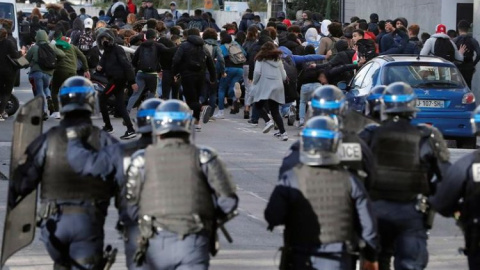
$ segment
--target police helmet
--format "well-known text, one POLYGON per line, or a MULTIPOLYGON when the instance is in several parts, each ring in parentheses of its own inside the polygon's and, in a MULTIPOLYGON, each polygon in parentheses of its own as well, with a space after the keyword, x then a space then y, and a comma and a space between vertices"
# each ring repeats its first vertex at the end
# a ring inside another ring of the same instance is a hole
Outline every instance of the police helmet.
POLYGON ((478 135, 476 136, 480 135, 480 106, 478 106, 473 112, 471 118, 471 122, 473 134, 478 135))
POLYGON ((343 114, 346 109, 346 101, 345 96, 341 90, 337 87, 332 85, 327 85, 318 87, 312 94, 311 102, 312 116, 329 115, 335 115, 339 116, 343 114))
POLYGON ((64 81, 62 85, 59 90, 59 100, 61 107, 60 112, 63 114, 68 112, 77 111, 84 111, 93 112, 95 107, 96 100, 95 99, 95 91, 94 86, 91 81, 83 77, 79 76, 73 76, 64 81))
POLYGON ((342 135, 339 129, 338 122, 334 119, 328 116, 316 116, 307 121, 307 123, 301 133, 300 144, 300 162, 306 165, 312 166, 329 165, 334 165, 339 164, 340 161, 336 152, 341 141, 342 135))
POLYGON ((388 114, 399 115, 403 115, 414 116, 417 111, 420 110, 416 106, 417 97, 412 87, 407 84, 403 82, 396 82, 387 86, 383 94, 380 99, 382 113, 388 114))
POLYGON ((169 101, 162 102, 156 109, 154 117, 153 126, 153 133, 156 135, 161 135, 173 132, 178 133, 185 133, 190 134, 192 130, 193 117, 190 108, 184 102, 177 100, 167 100, 169 101))
POLYGON ((380 98, 384 92, 387 86, 383 85, 379 85, 374 87, 367 96, 366 101, 365 115, 375 118, 380 118, 381 105, 380 98))
POLYGON ((162 100, 157 98, 151 98, 146 100, 142 103, 138 109, 137 116, 137 125, 138 127, 137 132, 142 133, 151 133, 152 131, 152 119, 153 119, 155 115, 156 109, 162 102, 162 100))

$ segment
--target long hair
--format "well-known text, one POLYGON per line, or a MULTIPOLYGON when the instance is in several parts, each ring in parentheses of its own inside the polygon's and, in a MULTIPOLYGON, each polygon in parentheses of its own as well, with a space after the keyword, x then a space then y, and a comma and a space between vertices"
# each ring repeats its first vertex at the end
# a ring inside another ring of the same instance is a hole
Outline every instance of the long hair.
POLYGON ((39 9, 40 8, 34 8, 32 11, 31 15, 30 16, 31 21, 35 15, 36 16, 40 19, 43 19, 42 15, 39 9))
POLYGON ((282 53, 275 45, 274 43, 269 41, 270 42, 267 42, 263 45, 262 46, 260 50, 255 57, 256 62, 257 61, 263 61, 272 60, 276 61, 280 60, 282 53))
POLYGON ((258 37, 258 32, 259 32, 257 27, 253 25, 249 27, 248 27, 246 39, 246 41, 255 41, 258 37))

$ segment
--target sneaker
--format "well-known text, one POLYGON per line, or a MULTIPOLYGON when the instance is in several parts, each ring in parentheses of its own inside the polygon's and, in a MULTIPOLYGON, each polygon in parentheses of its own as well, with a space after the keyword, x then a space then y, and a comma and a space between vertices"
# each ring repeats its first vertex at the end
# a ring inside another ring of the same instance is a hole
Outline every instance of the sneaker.
POLYGON ((257 125, 258 127, 258 121, 248 120, 250 121, 246 121, 251 125, 256 127, 257 125))
POLYGON ((1 116, 5 119, 7 119, 9 117, 8 113, 4 112, 1 116))
POLYGON ((286 141, 288 140, 288 136, 287 132, 283 132, 285 133, 279 134, 281 135, 277 137, 282 141, 286 141))
POLYGON ((215 114, 214 115, 213 117, 216 119, 225 119, 224 114, 224 110, 217 110, 219 111, 215 114))
POLYGON ((111 134, 112 132, 113 134, 114 129, 113 131, 113 127, 109 127, 105 126, 101 129, 104 131, 111 134))
POLYGON ((61 119, 60 113, 59 112, 55 112, 51 114, 50 117, 50 118, 61 119))
POLYGON ((281 137, 282 133, 280 132, 276 132, 276 134, 275 132, 273 136, 278 138, 281 137))
POLYGON ((250 118, 249 111, 244 111, 244 119, 249 119, 250 118))
POLYGON ((275 124, 274 124, 273 120, 269 120, 271 121, 267 122, 263 130, 262 131, 263 133, 267 133, 273 128, 275 124))
POLYGON ((203 106, 201 111, 200 118, 201 119, 203 123, 208 123, 211 116, 211 114, 212 108, 210 106, 206 105, 207 106, 203 106))
POLYGON ((289 109, 288 115, 288 119, 287 122, 288 126, 293 126, 295 122, 296 114, 296 110, 295 106, 291 105, 289 109))
POLYGON ((201 125, 197 124, 199 125, 195 125, 195 131, 200 132, 202 128, 201 125))
POLYGON ((300 119, 298 125, 299 128, 303 128, 305 121, 304 119, 300 119))
POLYGON ((242 94, 240 82, 239 84, 238 82, 234 84, 234 94, 237 99, 239 99, 240 98, 242 94))
POLYGON ((5 120, 0 114, 0 122, 2 121, 6 121, 5 120))
POLYGON ((125 140, 129 139, 137 137, 136 136, 136 134, 134 130, 127 130, 124 135, 121 136, 120 139, 125 140))

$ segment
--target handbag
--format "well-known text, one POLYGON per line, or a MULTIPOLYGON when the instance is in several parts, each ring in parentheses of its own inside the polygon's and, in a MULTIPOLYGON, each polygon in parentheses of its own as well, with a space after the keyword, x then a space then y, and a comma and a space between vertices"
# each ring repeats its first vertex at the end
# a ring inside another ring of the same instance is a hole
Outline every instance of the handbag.
POLYGON ((29 67, 29 61, 23 56, 19 57, 18 59, 14 59, 7 55, 7 57, 10 61, 14 67, 14 68, 19 69, 23 69, 29 67))

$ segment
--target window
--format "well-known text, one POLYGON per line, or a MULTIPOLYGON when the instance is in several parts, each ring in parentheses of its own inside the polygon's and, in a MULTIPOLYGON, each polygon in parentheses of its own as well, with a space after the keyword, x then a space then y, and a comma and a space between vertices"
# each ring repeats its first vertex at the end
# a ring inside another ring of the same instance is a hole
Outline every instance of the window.
POLYGON ((369 63, 359 70, 353 80, 351 85, 351 89, 357 89, 362 88, 362 83, 367 72, 369 71, 370 67, 372 67, 373 63, 369 63))
POLYGON ((444 88, 463 88, 465 85, 463 78, 457 68, 455 67, 448 66, 420 64, 421 65, 388 65, 385 69, 383 80, 386 85, 395 82, 404 82, 415 88, 439 87, 444 88))
POLYGON ((372 87, 374 82, 378 79, 378 75, 380 70, 380 66, 378 63, 374 62, 372 65, 372 66, 365 75, 362 83, 360 88, 362 89, 364 88, 368 88, 372 87))
POLYGON ((13 24, 12 28, 12 32, 15 28, 15 17, 16 15, 14 11, 14 7, 13 4, 7 3, 0 3, 0 18, 5 19, 11 20, 13 24))

